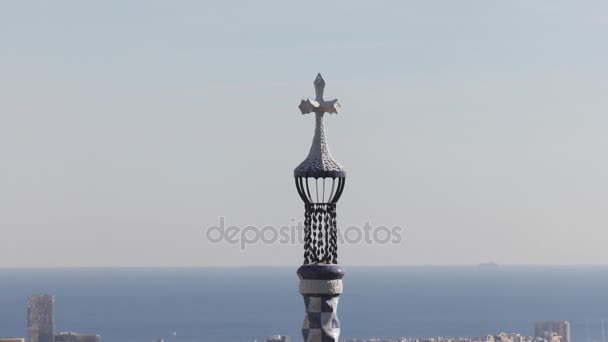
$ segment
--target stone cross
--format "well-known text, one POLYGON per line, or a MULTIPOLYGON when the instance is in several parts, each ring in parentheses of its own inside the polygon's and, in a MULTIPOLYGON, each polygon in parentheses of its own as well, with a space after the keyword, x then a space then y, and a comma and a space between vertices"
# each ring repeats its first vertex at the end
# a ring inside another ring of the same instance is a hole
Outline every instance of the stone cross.
POLYGON ((337 114, 337 108, 335 108, 340 106, 337 99, 325 101, 323 97, 325 82, 323 78, 319 72, 314 82, 315 90, 316 95, 315 100, 308 99, 302 100, 299 106, 302 114, 307 114, 313 112, 321 114, 326 113, 337 114))
POLYGON ((302 100, 299 106, 302 114, 315 113, 315 131, 310 151, 307 157, 294 171, 295 177, 345 177, 346 173, 342 167, 332 156, 330 152, 325 134, 323 119, 325 113, 338 114, 337 110, 340 106, 337 99, 326 101, 323 97, 325 82, 319 72, 314 82, 316 96, 314 100, 310 99, 302 100))

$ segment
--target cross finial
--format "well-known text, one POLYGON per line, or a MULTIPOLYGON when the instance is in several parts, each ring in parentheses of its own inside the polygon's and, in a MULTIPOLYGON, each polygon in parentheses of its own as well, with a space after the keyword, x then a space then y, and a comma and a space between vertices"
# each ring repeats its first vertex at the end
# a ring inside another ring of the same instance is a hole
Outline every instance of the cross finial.
POLYGON ((319 72, 314 82, 316 97, 316 101, 320 102, 323 101, 323 96, 325 84, 325 82, 323 78, 319 72))
POLYGON ((315 100, 310 99, 302 100, 299 106, 302 114, 315 113, 315 131, 312 143, 308 157, 294 170, 295 177, 345 177, 345 172, 341 165, 331 156, 326 138, 324 125, 323 121, 324 117, 324 113, 337 113, 338 104, 336 99, 328 101, 324 100, 323 94, 325 82, 319 73, 313 83, 315 87, 316 95, 317 96, 315 100))
POLYGON ((313 112, 320 114, 327 113, 337 114, 337 107, 339 107, 338 100, 336 99, 328 101, 325 101, 323 97, 324 89, 326 83, 320 73, 319 73, 313 83, 315 87, 316 98, 313 100, 310 99, 302 100, 299 106, 302 114, 307 114, 313 112))

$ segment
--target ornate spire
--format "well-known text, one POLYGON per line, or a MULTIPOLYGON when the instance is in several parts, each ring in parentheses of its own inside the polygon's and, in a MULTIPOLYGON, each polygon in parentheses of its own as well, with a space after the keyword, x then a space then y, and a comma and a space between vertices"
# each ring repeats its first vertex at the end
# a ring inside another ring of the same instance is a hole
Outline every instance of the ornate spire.
POLYGON ((327 143, 323 119, 325 113, 338 114, 339 103, 337 99, 326 101, 323 97, 325 82, 321 75, 322 74, 318 74, 314 82, 316 96, 315 100, 308 99, 302 100, 299 106, 302 114, 315 113, 316 120, 315 131, 311 148, 308 156, 294 171, 294 177, 312 177, 316 178, 323 177, 344 177, 346 173, 343 168, 332 156, 327 143))
POLYGON ((302 100, 299 107, 302 114, 315 113, 316 122, 314 138, 308 156, 294 171, 295 184, 299 195, 305 205, 304 230, 304 265, 299 268, 298 273, 300 280, 300 292, 304 298, 306 312, 302 328, 302 334, 305 342, 339 342, 340 324, 337 314, 337 308, 340 294, 342 293, 344 272, 338 264, 338 243, 336 206, 344 189, 346 174, 343 168, 331 155, 326 140, 323 119, 325 113, 337 113, 338 103, 336 99, 327 101, 323 98, 325 82, 319 73, 314 82, 316 97, 312 99, 302 100))

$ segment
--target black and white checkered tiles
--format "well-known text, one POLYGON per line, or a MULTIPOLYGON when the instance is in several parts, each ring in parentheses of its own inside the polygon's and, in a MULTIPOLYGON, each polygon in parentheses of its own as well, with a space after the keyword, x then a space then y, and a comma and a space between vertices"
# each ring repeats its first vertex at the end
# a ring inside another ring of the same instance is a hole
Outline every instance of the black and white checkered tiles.
POLYGON ((340 334, 340 324, 337 316, 338 296, 315 296, 305 295, 304 298, 306 309, 306 314, 302 328, 303 337, 305 342, 338 342, 340 334))

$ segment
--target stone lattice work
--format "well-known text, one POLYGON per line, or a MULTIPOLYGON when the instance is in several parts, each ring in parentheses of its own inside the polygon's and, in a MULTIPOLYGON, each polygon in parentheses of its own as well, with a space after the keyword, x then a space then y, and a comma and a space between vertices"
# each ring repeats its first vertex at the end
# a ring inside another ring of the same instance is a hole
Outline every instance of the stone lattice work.
POLYGON ((323 119, 324 113, 315 113, 316 121, 315 132, 311 148, 306 159, 298 165, 294 171, 294 175, 297 177, 317 177, 330 174, 338 176, 342 176, 344 173, 344 169, 332 156, 326 141, 325 130, 323 119))

